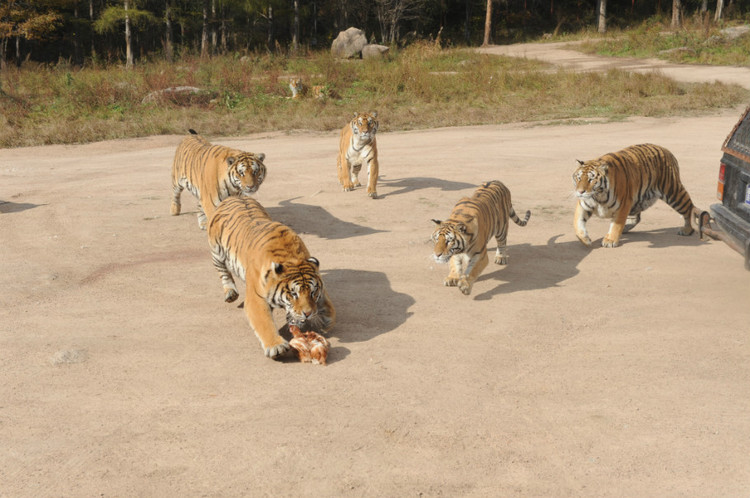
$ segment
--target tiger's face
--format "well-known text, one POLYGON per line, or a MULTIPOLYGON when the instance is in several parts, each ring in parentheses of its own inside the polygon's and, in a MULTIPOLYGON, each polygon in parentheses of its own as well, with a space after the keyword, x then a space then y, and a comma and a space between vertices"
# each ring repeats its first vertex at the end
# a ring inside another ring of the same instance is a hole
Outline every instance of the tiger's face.
POLYGON ((439 263, 447 263, 453 255, 462 253, 465 249, 466 243, 467 226, 462 223, 442 222, 439 220, 431 220, 438 225, 432 236, 432 240, 434 244, 433 259, 439 263))
POLYGON ((318 312, 318 304, 323 291, 322 281, 318 272, 319 264, 317 258, 311 257, 299 264, 273 263, 266 275, 266 288, 270 291, 268 298, 271 305, 285 309, 288 323, 292 325, 301 326, 305 322, 316 316, 318 312))
POLYGON ((579 166, 574 173, 572 178, 575 186, 575 194, 577 198, 584 200, 592 199, 597 200, 604 192, 608 190, 608 179, 607 175, 608 167, 607 163, 600 161, 590 161, 584 162, 579 160, 579 166))
POLYGON ((378 129, 379 124, 377 120, 377 112, 371 113, 355 113, 353 118, 350 124, 354 137, 357 137, 361 141, 369 141, 373 139, 378 129))
POLYGON ((231 183, 243 194, 247 195, 256 192, 264 180, 266 175, 266 168, 263 162, 265 158, 265 154, 261 153, 256 154, 248 153, 243 153, 227 158, 227 164, 231 183))

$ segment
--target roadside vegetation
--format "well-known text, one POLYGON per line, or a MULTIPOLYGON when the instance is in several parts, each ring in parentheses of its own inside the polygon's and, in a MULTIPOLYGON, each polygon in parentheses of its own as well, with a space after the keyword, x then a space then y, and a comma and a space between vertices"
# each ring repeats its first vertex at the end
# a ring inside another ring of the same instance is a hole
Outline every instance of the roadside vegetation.
POLYGON ((587 53, 594 53, 600 55, 645 58, 658 58, 678 63, 716 65, 750 66, 750 27, 743 22, 728 24, 711 22, 698 16, 684 21, 680 29, 670 31, 668 18, 653 17, 634 28, 625 30, 617 29, 610 29, 605 36, 587 40, 580 45, 579 49, 587 53))
POLYGON ((387 60, 333 60, 327 51, 295 56, 266 53, 237 54, 203 59, 187 56, 176 62, 144 62, 127 71, 123 66, 90 64, 86 66, 24 64, 20 69, 9 67, 0 72, 0 148, 60 143, 65 144, 163 134, 184 134, 190 127, 205 135, 238 135, 258 132, 299 130, 326 131, 339 129, 355 111, 378 111, 382 131, 452 126, 550 120, 561 121, 585 118, 621 119, 631 115, 656 116, 700 113, 748 102, 750 92, 736 85, 679 83, 659 75, 631 74, 619 71, 580 74, 554 69, 539 62, 478 54, 468 49, 443 49, 433 43, 421 42, 393 52, 387 60), (293 101, 287 84, 291 75, 300 76, 310 85, 324 85, 331 96, 321 99, 309 97, 293 101), (200 91, 184 95, 164 93, 165 88, 192 86, 200 91))

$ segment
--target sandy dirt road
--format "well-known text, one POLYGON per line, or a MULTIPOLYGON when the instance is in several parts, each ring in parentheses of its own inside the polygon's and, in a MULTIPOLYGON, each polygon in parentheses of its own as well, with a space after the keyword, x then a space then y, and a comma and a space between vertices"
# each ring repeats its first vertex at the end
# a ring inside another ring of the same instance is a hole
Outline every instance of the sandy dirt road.
MULTIPOLYGON (((0 150, 0 497, 57 496, 393 496, 495 497, 746 496, 750 485, 750 353, 747 333, 750 316, 750 277, 739 256, 723 244, 675 235, 682 219, 663 202, 652 207, 619 249, 585 248, 573 236, 572 172, 576 161, 647 141, 667 146, 679 158, 684 181, 696 204, 705 209, 714 202, 720 145, 742 111, 734 109, 703 117, 646 119, 562 126, 518 124, 380 134, 381 199, 369 200, 363 190, 341 193, 335 174, 336 133, 262 134, 238 138, 209 137, 216 142, 267 154, 268 177, 257 196, 274 218, 297 230, 321 263, 324 279, 338 312, 328 367, 266 359, 241 310, 223 302, 219 278, 211 264, 205 233, 197 228, 194 199, 183 196, 184 215, 169 217, 169 167, 179 135, 81 145, 0 150), (448 270, 430 260, 431 218, 446 218, 455 202, 490 178, 509 185, 517 211, 533 211, 528 227, 510 226, 508 267, 488 266, 469 297, 441 284, 448 270)), ((607 222, 593 218, 589 228, 597 245, 607 230, 607 222)))

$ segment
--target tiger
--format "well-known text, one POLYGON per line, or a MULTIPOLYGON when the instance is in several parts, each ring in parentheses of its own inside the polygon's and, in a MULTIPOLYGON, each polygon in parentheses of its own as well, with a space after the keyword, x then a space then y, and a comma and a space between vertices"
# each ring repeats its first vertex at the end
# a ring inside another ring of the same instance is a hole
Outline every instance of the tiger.
POLYGON ((627 233, 640 222, 642 212, 661 199, 683 216, 685 225, 678 231, 678 235, 688 236, 695 232, 690 221, 697 211, 680 179, 677 158, 664 147, 652 144, 637 144, 613 153, 606 154, 596 159, 586 161, 576 160, 579 164, 572 177, 577 201, 574 218, 574 227, 577 238, 586 246, 593 245, 585 225, 594 212, 600 217, 612 219, 609 230, 602 242, 603 247, 613 248, 619 246, 622 233, 627 233))
POLYGON ((292 347, 278 332, 274 324, 272 313, 273 307, 286 310, 286 319, 289 325, 322 333, 328 332, 335 323, 335 310, 323 284, 319 271, 319 261, 311 255, 300 237, 291 228, 272 220, 262 205, 253 198, 242 196, 231 196, 220 203, 209 223, 208 236, 213 265, 219 273, 224 291, 224 300, 229 303, 238 299, 238 293, 232 273, 244 281, 246 287, 244 309, 249 322, 260 342, 267 357, 276 358, 284 356, 292 347))
POLYGON ((473 284, 489 262, 487 247, 490 238, 495 237, 497 245, 494 263, 500 265, 505 265, 509 262, 506 248, 509 218, 522 227, 526 225, 531 215, 531 211, 526 211, 524 219, 519 218, 512 207, 510 191, 503 183, 495 180, 482 184, 472 196, 460 199, 453 209, 448 221, 432 220, 437 226, 431 238, 434 243, 433 259, 439 263, 450 263, 450 273, 444 281, 444 286, 457 286, 464 295, 470 295, 473 284))
POLYGON ((350 122, 342 128, 340 136, 340 147, 337 159, 338 177, 344 191, 350 191, 361 185, 358 179, 359 173, 363 166, 366 166, 368 173, 367 195, 373 199, 377 198, 376 186, 379 170, 376 136, 379 124, 377 120, 377 112, 367 113, 356 112, 350 122))
POLYGON ((199 201, 198 225, 202 230, 206 229, 207 223, 219 202, 230 196, 239 194, 246 195, 256 192, 266 177, 265 154, 246 152, 219 145, 213 145, 190 128, 190 136, 186 137, 177 147, 172 168, 172 180, 173 196, 171 204, 171 214, 175 216, 180 214, 181 210, 180 196, 184 188, 190 191, 199 201))
POLYGON ((289 87, 292 94, 292 99, 300 99, 308 95, 311 91, 315 99, 323 99, 327 97, 335 98, 335 93, 325 85, 314 85, 310 87, 303 82, 302 78, 298 77, 291 77, 289 83, 289 87))

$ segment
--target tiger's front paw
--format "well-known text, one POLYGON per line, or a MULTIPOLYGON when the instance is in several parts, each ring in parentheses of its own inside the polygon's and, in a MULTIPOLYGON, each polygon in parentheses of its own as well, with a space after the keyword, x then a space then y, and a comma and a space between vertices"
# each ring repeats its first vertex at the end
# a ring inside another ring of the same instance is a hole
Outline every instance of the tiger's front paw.
POLYGON ((496 255, 494 261, 495 264, 502 265, 507 265, 508 263, 508 256, 506 255, 496 255))
POLYGON ((265 348, 265 356, 274 359, 280 358, 286 355, 291 349, 291 347, 287 341, 284 341, 280 343, 270 347, 265 348))
POLYGON ((465 295, 470 295, 472 286, 466 278, 461 278, 458 282, 458 286, 460 291, 465 295))
POLYGON ((695 230, 691 227, 682 227, 677 233, 678 235, 683 236, 690 236, 695 230))
POLYGON ((170 212, 172 216, 176 216, 180 214, 181 210, 181 205, 177 203, 173 202, 172 201, 170 212))
POLYGON ((354 188, 355 187, 351 184, 344 184, 342 189, 343 189, 344 192, 352 191, 354 188))
POLYGON ((612 239, 608 236, 606 236, 602 241, 602 247, 613 248, 617 247, 619 245, 619 241, 617 240, 612 239))
POLYGON ((458 284, 459 279, 454 277, 447 277, 444 281, 444 285, 447 286, 451 287, 453 286, 457 286, 458 284))
POLYGON ((376 199, 378 196, 376 191, 368 191, 368 196, 374 199, 376 199))

